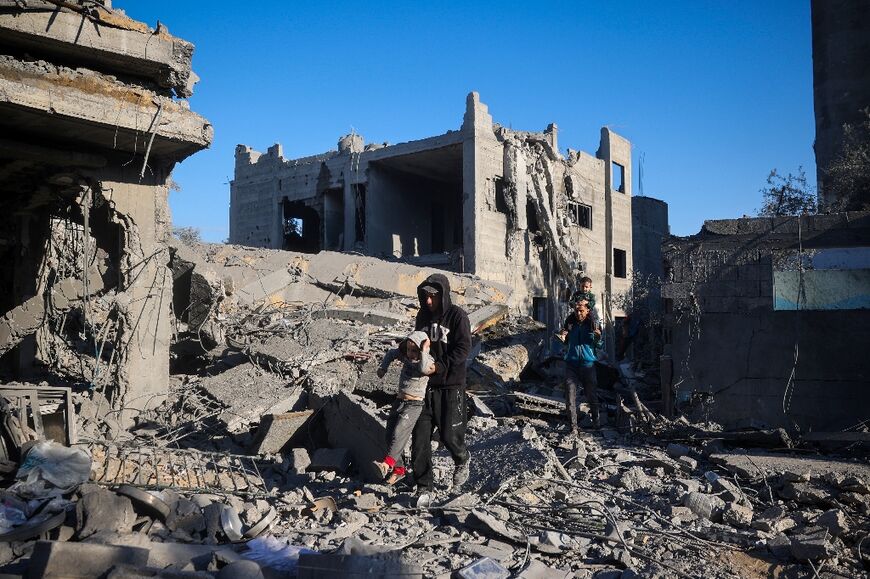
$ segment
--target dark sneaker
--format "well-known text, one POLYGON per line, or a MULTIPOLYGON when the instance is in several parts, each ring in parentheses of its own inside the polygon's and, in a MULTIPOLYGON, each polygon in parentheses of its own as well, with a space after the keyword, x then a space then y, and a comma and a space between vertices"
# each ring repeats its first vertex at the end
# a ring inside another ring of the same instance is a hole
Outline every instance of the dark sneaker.
POLYGON ((378 469, 382 479, 386 478, 389 473, 390 473, 392 469, 387 463, 379 461, 373 461, 374 466, 378 469))
POLYGON ((461 464, 456 466, 453 477, 453 487, 459 487, 463 485, 468 480, 470 472, 470 456, 465 462, 461 464))

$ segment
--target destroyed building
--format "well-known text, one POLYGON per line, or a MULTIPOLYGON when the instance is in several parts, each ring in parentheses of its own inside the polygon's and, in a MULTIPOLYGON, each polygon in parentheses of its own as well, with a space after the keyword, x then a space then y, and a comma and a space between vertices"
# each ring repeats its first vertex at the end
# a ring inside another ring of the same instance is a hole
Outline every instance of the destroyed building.
POLYGON ((765 425, 805 432, 832 432, 866 428, 870 398, 867 384, 870 368, 866 354, 870 331, 870 212, 851 212, 838 214, 706 221, 698 235, 668 238, 664 244, 665 280, 662 290, 666 313, 666 340, 669 344, 673 376, 670 382, 678 405, 694 406, 706 416, 730 428, 765 425))
POLYGON ((235 175, 231 184, 230 243, 311 252, 322 250, 353 251, 478 275, 484 279, 505 283, 514 289, 511 306, 540 320, 559 317, 556 304, 579 269, 592 278, 607 320, 625 315, 609 298, 629 291, 632 266, 631 173, 631 144, 608 128, 602 128, 600 146, 595 156, 569 149, 566 157, 560 151, 556 124, 541 132, 518 131, 496 124, 477 93, 470 93, 461 127, 437 136, 396 144, 364 143, 362 135, 352 134, 340 138, 337 150, 298 159, 286 159, 279 144, 262 153, 243 145, 237 145, 235 175))
POLYGON ((168 392, 172 283, 167 246, 171 225, 167 196, 173 165, 210 144, 214 133, 208 121, 189 109, 187 100, 198 77, 191 71, 192 44, 171 35, 162 24, 154 30, 112 8, 110 2, 73 3, 35 0, 26 2, 0 1, 0 234, 0 355, 0 369, 4 375, 37 381, 89 384, 106 393, 123 422, 140 410, 158 405, 168 392))

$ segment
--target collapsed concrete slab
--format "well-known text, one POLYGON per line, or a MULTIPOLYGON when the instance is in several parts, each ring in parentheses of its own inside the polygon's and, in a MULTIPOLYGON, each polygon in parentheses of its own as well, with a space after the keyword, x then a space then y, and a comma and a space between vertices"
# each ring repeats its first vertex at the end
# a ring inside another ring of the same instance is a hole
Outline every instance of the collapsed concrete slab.
POLYGON ((264 415, 285 413, 293 409, 304 392, 300 386, 292 384, 273 373, 265 371, 249 362, 230 369, 220 374, 203 379, 199 385, 209 396, 223 405, 225 409, 217 418, 229 432, 240 432, 252 424, 258 423, 264 415))
POLYGON ((256 437, 253 446, 253 452, 257 454, 276 454, 285 450, 292 444, 297 435, 306 425, 314 412, 310 410, 305 411, 265 415, 260 421, 256 437))

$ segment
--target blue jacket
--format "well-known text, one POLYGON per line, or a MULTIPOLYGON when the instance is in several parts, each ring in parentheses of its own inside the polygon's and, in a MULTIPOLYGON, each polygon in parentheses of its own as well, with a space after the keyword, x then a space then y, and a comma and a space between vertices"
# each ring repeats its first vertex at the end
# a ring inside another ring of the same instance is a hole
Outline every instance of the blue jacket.
POLYGON ((583 322, 579 322, 573 313, 566 319, 563 329, 568 332, 566 340, 567 345, 564 356, 564 360, 569 364, 576 366, 589 367, 593 366, 596 360, 596 337, 593 331, 593 324, 591 315, 583 322))

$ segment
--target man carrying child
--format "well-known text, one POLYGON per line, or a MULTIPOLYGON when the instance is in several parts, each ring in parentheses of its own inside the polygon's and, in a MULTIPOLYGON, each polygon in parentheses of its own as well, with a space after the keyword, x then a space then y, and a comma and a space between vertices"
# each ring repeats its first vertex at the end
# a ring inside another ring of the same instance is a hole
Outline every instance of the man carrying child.
POLYGON ((573 304, 574 309, 565 322, 562 330, 558 335, 559 339, 566 343, 564 358, 565 362, 565 378, 568 388, 568 396, 567 405, 571 423, 572 433, 576 434, 578 427, 576 393, 578 384, 582 386, 589 405, 593 429, 600 428, 599 406, 595 363, 597 358, 596 349, 601 332, 592 317, 588 301, 581 298, 573 304))

